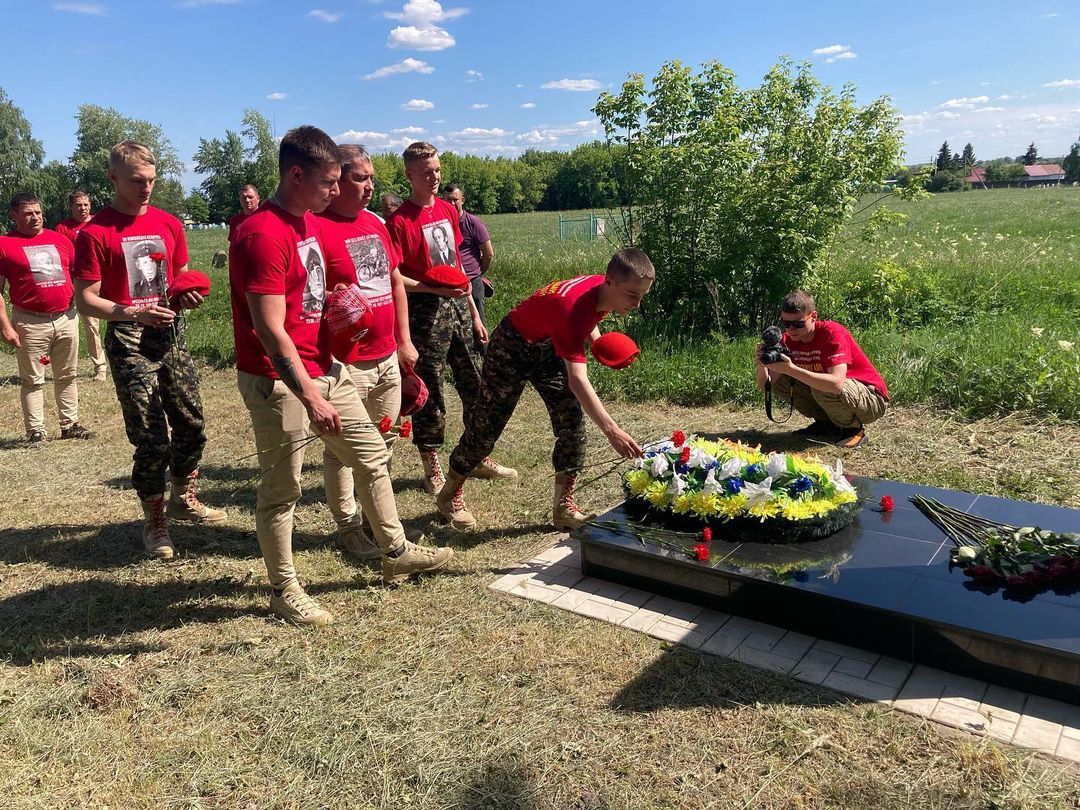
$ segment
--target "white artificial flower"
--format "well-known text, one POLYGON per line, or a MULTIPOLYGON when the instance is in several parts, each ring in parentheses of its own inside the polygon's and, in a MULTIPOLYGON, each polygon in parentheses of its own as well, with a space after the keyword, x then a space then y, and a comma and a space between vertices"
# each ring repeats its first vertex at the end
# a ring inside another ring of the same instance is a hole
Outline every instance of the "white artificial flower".
POLYGON ((741 471, 743 466, 743 461, 737 458, 733 458, 724 462, 718 469, 718 476, 721 480, 733 477, 741 471))
POLYGON ((685 477, 678 474, 674 474, 668 488, 668 492, 675 496, 682 495, 687 486, 687 480, 685 477))
POLYGON ((698 448, 692 446, 687 466, 690 468, 707 468, 715 459, 710 455, 698 448))
POLYGON ((766 469, 768 476, 772 478, 776 478, 787 472, 788 468, 786 455, 782 453, 778 453, 770 455, 766 469))
POLYGON ((855 492, 854 488, 844 475, 842 461, 837 458, 836 466, 831 477, 838 493, 844 493, 848 492, 853 493, 855 492))
POLYGON ((758 484, 748 482, 744 482, 741 493, 747 496, 748 502, 748 506, 753 506, 759 503, 768 501, 775 497, 774 493, 771 491, 772 477, 768 477, 758 484))
POLYGON ((703 483, 703 491, 707 494, 715 494, 721 491, 721 485, 719 481, 717 481, 715 473, 716 471, 714 467, 713 469, 709 469, 705 480, 703 483))
POLYGON ((667 473, 670 467, 667 457, 662 454, 657 454, 651 461, 651 473, 653 477, 662 477, 667 473))

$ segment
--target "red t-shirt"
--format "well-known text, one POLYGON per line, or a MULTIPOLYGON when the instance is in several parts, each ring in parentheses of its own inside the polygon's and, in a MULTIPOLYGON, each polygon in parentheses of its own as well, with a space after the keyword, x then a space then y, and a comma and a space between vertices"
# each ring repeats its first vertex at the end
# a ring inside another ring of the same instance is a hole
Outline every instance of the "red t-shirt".
POLYGON ((436 265, 445 264, 462 268, 458 255, 462 240, 456 207, 436 196, 431 207, 422 208, 408 199, 392 214, 387 223, 387 228, 400 256, 400 269, 403 274, 415 280, 421 280, 426 270, 436 265))
POLYGON ((320 227, 314 215, 307 211, 302 217, 294 216, 275 204, 266 201, 258 210, 247 216, 234 233, 229 255, 229 267, 234 333, 238 370, 255 375, 278 378, 264 347, 256 333, 246 297, 247 293, 284 296, 286 309, 284 325, 309 375, 313 377, 325 376, 331 365, 329 330, 323 317, 326 295, 325 253, 320 241, 320 227))
POLYGON ((337 284, 357 284, 372 306, 373 325, 361 341, 343 341, 330 336, 333 356, 347 363, 385 358, 396 350, 395 327, 396 323, 391 281, 391 270, 399 265, 400 259, 386 228, 374 213, 364 210, 355 218, 346 218, 327 211, 318 216, 327 255, 327 288, 332 291, 337 284))
POLYGON ((68 311, 73 301, 73 288, 70 271, 74 250, 70 239, 54 231, 45 228, 40 234, 30 237, 14 231, 0 237, 0 279, 6 278, 10 289, 10 299, 13 305, 32 312, 53 313, 68 311))
POLYGON ((188 264, 188 252, 182 224, 177 218, 150 205, 142 215, 125 214, 107 205, 82 228, 77 239, 72 274, 75 279, 92 282, 100 281, 100 296, 122 306, 144 306, 167 301, 167 290, 176 272, 188 264), (161 253, 166 257, 159 262, 150 257, 161 253))
POLYGON ((238 227, 249 215, 248 213, 242 211, 229 219, 227 223, 228 225, 228 241, 231 243, 238 227))
POLYGON ((883 379, 846 328, 837 322, 820 320, 815 323, 812 340, 804 343, 790 339, 786 333, 781 340, 791 351, 793 364, 810 371, 823 373, 840 364, 847 364, 846 377, 874 387, 887 401, 889 396, 883 379))
POLYGON ((526 340, 534 343, 550 338, 557 356, 567 361, 581 363, 586 362, 584 351, 586 339, 599 322, 606 316, 607 312, 597 310, 600 288, 605 280, 605 275, 588 275, 552 283, 538 290, 511 310, 509 317, 513 325, 526 340))
POLYGON ((68 218, 56 224, 55 231, 65 236, 74 244, 78 232, 81 231, 90 220, 76 220, 73 218, 68 218))

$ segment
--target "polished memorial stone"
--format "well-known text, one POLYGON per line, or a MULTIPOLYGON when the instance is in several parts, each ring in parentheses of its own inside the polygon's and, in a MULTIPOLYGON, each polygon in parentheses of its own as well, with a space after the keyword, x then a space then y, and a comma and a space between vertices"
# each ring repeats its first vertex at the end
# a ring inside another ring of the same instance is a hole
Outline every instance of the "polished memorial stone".
MULTIPOLYGON (((1080 532, 1080 510, 1070 509, 874 479, 854 479, 865 505, 852 525, 823 540, 799 544, 725 543, 721 531, 715 534, 708 562, 698 562, 681 550, 650 542, 648 532, 635 535, 633 525, 662 525, 629 501, 599 517, 612 528, 590 525, 579 531, 584 574, 702 604, 710 608, 1080 705, 1080 593, 1047 591, 1020 602, 1001 591, 987 593, 974 588, 960 570, 948 567, 951 542, 907 500, 917 493, 970 513, 1019 526, 1035 526, 1059 532, 1080 532), (894 498, 895 510, 884 514, 876 506, 884 494, 894 498)), ((688 551, 696 541, 688 534, 679 541, 688 551)))

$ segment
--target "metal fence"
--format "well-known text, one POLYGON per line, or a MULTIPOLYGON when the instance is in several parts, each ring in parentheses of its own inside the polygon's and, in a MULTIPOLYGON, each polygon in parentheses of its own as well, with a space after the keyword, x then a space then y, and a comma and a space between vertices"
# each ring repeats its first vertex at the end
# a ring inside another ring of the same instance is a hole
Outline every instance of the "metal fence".
POLYGON ((560 214, 559 223, 559 240, 582 240, 587 241, 605 237, 607 221, 604 217, 599 217, 591 213, 583 217, 564 217, 560 214))

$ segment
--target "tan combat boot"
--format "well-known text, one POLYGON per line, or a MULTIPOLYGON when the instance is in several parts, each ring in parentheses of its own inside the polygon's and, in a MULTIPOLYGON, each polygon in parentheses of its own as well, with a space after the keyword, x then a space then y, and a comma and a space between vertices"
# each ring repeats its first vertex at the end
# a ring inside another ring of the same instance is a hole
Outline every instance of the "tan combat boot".
POLYGON ((162 560, 171 560, 174 556, 174 547, 169 536, 164 501, 164 494, 141 502, 144 515, 143 534, 144 547, 148 554, 162 560))
POLYGON ((383 554, 382 563, 383 578, 386 585, 396 585, 415 575, 434 572, 442 569, 453 556, 453 549, 446 547, 433 548, 418 545, 406 541, 395 550, 383 554))
POLYGON ((297 626, 318 626, 330 624, 333 620, 332 614, 321 607, 315 599, 306 593, 298 581, 293 580, 278 593, 276 589, 270 599, 270 609, 275 615, 297 626))
POLYGON ((485 457, 470 474, 471 478, 486 480, 509 480, 518 478, 518 473, 516 469, 507 467, 499 464, 489 457, 485 457))
POLYGON ((476 525, 476 520, 465 506, 463 498, 463 488, 465 477, 451 469, 442 488, 436 497, 436 505, 439 511, 451 524, 455 529, 464 530, 472 530, 476 525))
POLYGON ((439 461, 437 451, 419 451, 424 469, 423 489, 429 494, 437 494, 442 488, 445 482, 445 477, 439 461))
POLYGON ((186 476, 179 478, 173 477, 170 495, 166 510, 167 516, 172 519, 200 523, 218 523, 226 520, 226 514, 223 510, 213 509, 200 502, 196 495, 196 480, 198 476, 198 469, 186 476))
POLYGON ((361 561, 367 561, 375 559, 381 555, 381 551, 378 545, 367 532, 360 515, 355 514, 338 525, 337 538, 339 546, 352 557, 361 561))
POLYGON ((561 474, 555 476, 555 487, 553 511, 553 523, 556 529, 570 531, 579 528, 587 521, 593 519, 597 515, 582 513, 574 501, 574 487, 577 475, 561 474))

